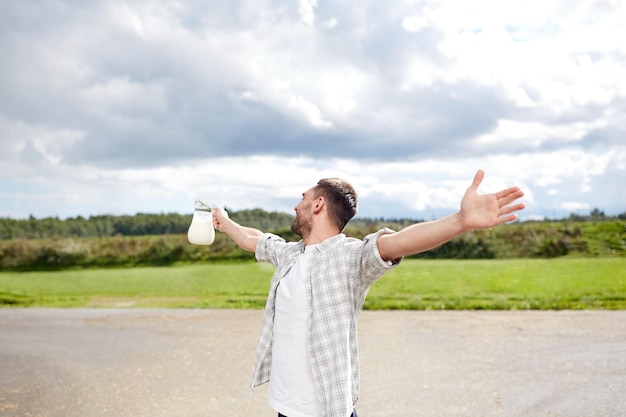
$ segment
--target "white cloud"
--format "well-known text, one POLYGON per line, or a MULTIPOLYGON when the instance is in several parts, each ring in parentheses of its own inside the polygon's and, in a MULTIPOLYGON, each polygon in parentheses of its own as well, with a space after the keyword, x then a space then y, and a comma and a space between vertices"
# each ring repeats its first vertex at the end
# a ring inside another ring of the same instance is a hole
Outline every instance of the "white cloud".
POLYGON ((573 122, 560 125, 552 124, 552 125, 531 121, 499 120, 493 132, 488 133, 478 137, 475 143, 480 146, 488 146, 499 142, 508 143, 518 142, 515 148, 524 148, 537 149, 548 143, 560 145, 578 142, 595 129, 602 128, 607 124, 602 120, 597 120, 592 123, 582 122, 573 122))
POLYGON ((315 9, 317 6, 317 0, 298 0, 298 5, 299 5, 298 9, 302 22, 309 27, 313 27, 315 24, 315 9))
MULTIPOLYGON (((583 153, 564 156, 553 154, 526 154, 515 157, 503 155, 486 158, 467 158, 460 166, 458 161, 433 159, 401 162, 372 162, 336 159, 321 162, 310 158, 253 157, 231 158, 212 158, 177 166, 146 169, 106 170, 88 167, 76 168, 61 167, 55 171, 56 177, 45 176, 30 182, 50 191, 46 194, 57 202, 52 214, 63 216, 81 214, 151 212, 191 212, 194 199, 237 209, 259 207, 291 213, 301 194, 321 178, 338 176, 348 179, 354 184, 361 199, 359 215, 369 217, 384 217, 403 216, 428 219, 455 211, 465 190, 470 184, 476 169, 484 168, 487 175, 479 192, 494 192, 512 185, 520 185, 526 193, 527 212, 522 217, 538 214, 543 210, 579 211, 598 204, 580 202, 580 206, 572 206, 568 196, 574 196, 585 178, 592 179, 601 175, 600 168, 594 172, 589 168, 607 164, 607 155, 594 156, 583 153), (553 189, 545 189, 550 185, 559 185, 557 196, 553 189), (556 197, 553 207, 545 199, 556 197), (63 204, 59 203, 63 195, 69 198, 63 204)), ((32 195, 20 191, 13 194, 5 193, 4 198, 17 201, 37 215, 38 200, 34 200, 32 195)))
POLYGON ((59 165, 62 161, 64 151, 76 143, 84 139, 84 133, 78 130, 66 129, 54 129, 38 126, 32 126, 20 121, 10 121, 0 116, 0 130, 4 135, 3 140, 0 144, 0 149, 5 159, 5 167, 12 167, 5 172, 6 178, 32 175, 37 170, 38 166, 31 163, 36 159, 40 159, 51 165, 59 165), (19 165, 15 162, 25 162, 19 165))
POLYGON ((485 85, 501 85, 516 103, 523 106, 541 105, 548 111, 561 113, 571 108, 593 104, 607 104, 617 97, 624 97, 626 87, 624 65, 613 59, 611 55, 624 56, 626 45, 616 40, 626 37, 626 7, 620 3, 614 3, 604 11, 593 2, 564 3, 557 1, 505 2, 480 1, 476 2, 443 2, 424 11, 424 17, 413 16, 403 19, 405 29, 414 31, 433 25, 445 34, 437 46, 455 64, 445 67, 439 67, 436 72, 438 78, 447 83, 455 83, 462 79, 470 79, 485 85), (541 93, 541 103, 525 95, 525 85, 541 93))
POLYGON ((408 16, 403 19, 402 25, 406 31, 413 32, 417 32, 432 25, 432 22, 425 18, 418 16, 408 16))
POLYGON ((117 112, 124 113, 131 111, 144 113, 153 111, 158 113, 166 110, 166 104, 167 100, 163 85, 155 82, 142 83, 134 82, 125 77, 123 78, 113 78, 106 80, 103 84, 94 84, 80 93, 86 105, 94 108, 105 109, 117 112))
POLYGON ((339 23, 337 19, 333 17, 322 23, 324 24, 321 25, 327 29, 331 30, 335 28, 339 23))
POLYGON ((328 128, 333 126, 332 122, 329 121, 324 118, 319 108, 314 104, 302 97, 296 96, 290 96, 289 99, 289 106, 296 110, 298 112, 305 116, 308 121, 315 127, 328 128))
POLYGON ((0 150, 5 158, 0 174, 0 215, 71 215, 108 212, 161 211, 189 211, 196 196, 237 209, 257 206, 290 212, 300 193, 322 176, 347 176, 362 193, 361 215, 428 217, 453 211, 477 168, 486 169, 485 193, 516 183, 526 190, 527 218, 595 207, 611 212, 626 211, 626 199, 620 191, 626 179, 626 152, 623 141, 626 112, 626 4, 622 2, 535 0, 522 2, 460 1, 331 3, 303 0, 293 4, 243 0, 207 8, 179 1, 135 3, 114 0, 106 3, 24 2, 9 0, 2 5, 0 47, 5 57, 0 73, 0 150))
POLYGON ((562 204, 562 208, 572 213, 583 214, 587 214, 591 208, 589 204, 581 202, 575 202, 569 201, 567 202, 563 202, 562 204))

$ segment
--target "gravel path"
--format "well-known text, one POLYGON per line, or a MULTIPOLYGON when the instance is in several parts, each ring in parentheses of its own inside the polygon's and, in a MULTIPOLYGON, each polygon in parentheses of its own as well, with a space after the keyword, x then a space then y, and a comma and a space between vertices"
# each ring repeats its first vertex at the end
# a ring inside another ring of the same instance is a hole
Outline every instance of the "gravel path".
MULTIPOLYGON (((361 398, 356 406, 360 417, 407 416, 517 416, 618 417, 626 415, 626 311, 442 312, 365 311, 360 319, 361 398)), ((259 387, 251 397, 248 388, 262 313, 256 310, 0 309, 0 417, 159 417, 239 416, 272 417, 276 415, 266 404, 267 386, 259 387)))

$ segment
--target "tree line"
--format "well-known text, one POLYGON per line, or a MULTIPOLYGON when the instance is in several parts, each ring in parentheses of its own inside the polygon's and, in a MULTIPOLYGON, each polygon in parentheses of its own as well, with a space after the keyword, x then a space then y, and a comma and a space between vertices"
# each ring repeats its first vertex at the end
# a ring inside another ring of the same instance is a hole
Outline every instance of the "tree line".
MULTIPOLYGON (((187 232, 192 218, 192 214, 185 215, 176 213, 159 214, 140 213, 133 215, 98 215, 87 217, 80 216, 64 219, 53 217, 38 219, 31 215, 28 219, 22 219, 0 218, 0 240, 16 239, 20 238, 31 239, 79 237, 141 236, 183 234, 187 232)), ((288 227, 291 223, 294 217, 284 213, 272 212, 266 212, 260 209, 238 211, 230 213, 232 217, 243 224, 263 230, 273 230, 288 227)))
MULTIPOLYGON (((218 233, 212 246, 196 246, 188 243, 185 236, 193 215, 165 214, 138 214, 134 216, 98 216, 61 220, 52 218, 16 220, 0 219, 0 270, 51 270, 69 268, 157 266, 181 263, 253 260, 255 255, 240 250, 226 235, 218 233)), ((587 219, 571 218, 558 221, 518 222, 501 226, 493 229, 470 232, 430 251, 413 256, 421 258, 472 259, 548 258, 563 256, 626 256, 626 218, 600 216, 601 212, 596 212, 587 219)), ((288 214, 255 210, 230 211, 231 217, 236 221, 264 231, 273 232, 292 242, 300 239, 289 229, 294 216, 288 214)), ((406 219, 353 219, 345 229, 346 235, 360 238, 385 226, 398 230, 416 221, 406 219)))
MULTIPOLYGON (((56 217, 50 217, 38 219, 31 215, 28 219, 0 218, 0 240, 21 239, 32 239, 82 237, 141 236, 183 234, 187 232, 193 214, 163 213, 159 214, 139 213, 134 215, 98 215, 87 217, 80 216, 63 219, 56 217)), ((241 224, 265 231, 275 231, 289 228, 293 219, 293 215, 279 212, 268 212, 258 208, 249 210, 233 211, 227 209, 232 218, 241 224)), ((384 218, 355 218, 350 223, 350 227, 356 230, 370 227, 372 225, 387 225, 398 229, 422 220, 403 218, 384 218)), ((583 222, 589 222, 619 220, 626 220, 626 212, 615 217, 607 216, 598 209, 594 209, 587 215, 572 214, 567 218, 558 221, 583 222)), ((556 220, 545 220, 549 222, 556 220)))

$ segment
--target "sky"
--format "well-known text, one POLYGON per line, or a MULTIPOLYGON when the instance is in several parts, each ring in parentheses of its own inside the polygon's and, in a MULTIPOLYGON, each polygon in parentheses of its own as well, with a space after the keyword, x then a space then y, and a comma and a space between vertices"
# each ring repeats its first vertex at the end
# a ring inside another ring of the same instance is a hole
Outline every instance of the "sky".
POLYGON ((479 191, 488 194, 513 185, 523 188, 526 207, 519 220, 561 218, 598 209, 611 216, 626 212, 626 2, 619 0, 458 0, 434 1, 214 0, 157 1, 1 0, 0 11, 0 217, 35 218, 148 213, 192 213, 195 199, 236 210, 256 208, 291 213, 303 193, 323 177, 340 177, 352 182, 359 196, 359 217, 433 219, 454 213, 478 169, 487 172, 479 191))

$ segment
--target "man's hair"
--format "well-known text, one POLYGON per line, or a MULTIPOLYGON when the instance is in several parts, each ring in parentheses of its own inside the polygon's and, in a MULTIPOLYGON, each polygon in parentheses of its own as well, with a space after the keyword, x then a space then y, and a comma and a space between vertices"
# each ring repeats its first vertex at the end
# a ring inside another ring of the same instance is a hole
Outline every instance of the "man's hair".
POLYGON ((348 223, 355 215, 357 211, 357 196, 355 191, 351 184, 344 180, 337 178, 326 178, 319 181, 315 189, 316 196, 323 196, 328 204, 328 211, 330 216, 333 220, 341 232, 348 223))

